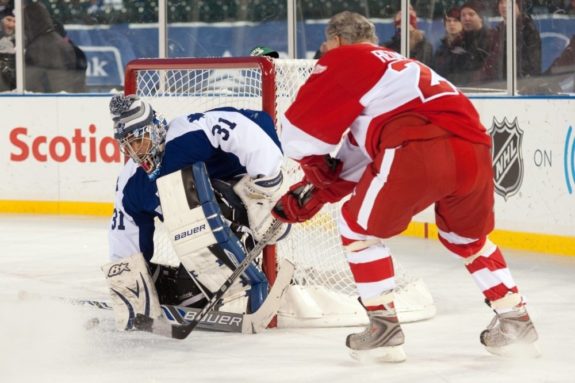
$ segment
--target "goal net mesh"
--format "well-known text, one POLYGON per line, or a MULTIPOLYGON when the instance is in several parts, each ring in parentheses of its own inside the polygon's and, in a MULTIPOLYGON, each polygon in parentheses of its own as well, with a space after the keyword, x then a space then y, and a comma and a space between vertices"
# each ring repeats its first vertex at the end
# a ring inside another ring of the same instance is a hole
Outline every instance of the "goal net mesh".
MULTIPOLYGON (((276 119, 277 129, 281 130, 279 117, 289 106, 295 97, 299 88, 309 76, 315 64, 315 60, 269 60, 265 58, 245 58, 236 60, 228 58, 224 59, 163 59, 143 60, 128 69, 125 94, 134 93, 149 101, 159 113, 169 120, 179 115, 200 112, 223 106, 266 110, 276 119)), ((285 303, 280 311, 278 321, 280 326, 323 326, 352 325, 364 323, 367 319, 357 300, 357 292, 340 241, 336 223, 337 205, 326 205, 313 219, 301 224, 292 225, 290 235, 276 245, 277 264, 285 256, 294 262, 296 269, 285 303)), ((398 285, 398 298, 396 302, 401 320, 408 321, 424 319, 433 315, 434 309, 431 297, 421 280, 411 277, 396 263, 396 281, 398 285)), ((176 266, 179 262, 160 224, 156 226, 154 262, 176 266)), ((295 162, 286 159, 284 174, 289 185, 301 180, 303 174, 295 162)))

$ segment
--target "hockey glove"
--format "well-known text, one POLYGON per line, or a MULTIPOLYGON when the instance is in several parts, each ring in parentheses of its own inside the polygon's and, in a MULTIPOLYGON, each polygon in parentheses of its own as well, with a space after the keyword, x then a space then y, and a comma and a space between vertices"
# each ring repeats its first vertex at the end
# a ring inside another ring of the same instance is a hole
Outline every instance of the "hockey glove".
POLYGON ((310 219, 322 208, 326 201, 323 200, 321 190, 317 189, 305 179, 293 185, 285 195, 281 197, 272 210, 273 216, 282 222, 291 223, 297 223, 306 221, 310 219))
MULTIPOLYGON (((234 191, 244 204, 246 208, 251 231, 258 242, 270 226, 274 217, 270 216, 270 211, 287 188, 283 181, 283 175, 280 171, 277 175, 270 177, 251 178, 249 175, 244 176, 233 188, 234 191)), ((286 226, 279 230, 276 237, 271 239, 270 244, 278 240, 290 229, 286 226)))
POLYGON ((343 167, 343 163, 339 159, 333 158, 329 155, 312 155, 304 158, 298 161, 305 175, 305 178, 317 188, 324 189, 333 183, 337 181, 343 167))

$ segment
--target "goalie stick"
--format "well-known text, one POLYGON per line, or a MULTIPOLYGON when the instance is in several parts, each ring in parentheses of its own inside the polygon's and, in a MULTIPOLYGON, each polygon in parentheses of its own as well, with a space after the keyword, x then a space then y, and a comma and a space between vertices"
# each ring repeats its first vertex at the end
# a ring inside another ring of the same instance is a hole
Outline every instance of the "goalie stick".
MULTIPOLYGON (((220 300, 229 288, 235 281, 250 265, 260 253, 270 240, 276 235, 282 224, 281 221, 274 219, 272 223, 261 239, 248 253, 244 259, 222 285, 214 294, 206 305, 188 324, 180 325, 173 325, 164 320, 151 318, 141 314, 137 314, 134 321, 134 325, 136 329, 153 333, 159 335, 170 337, 176 339, 185 339, 198 325, 201 321, 213 308, 220 300)), ((270 291, 270 295, 278 283, 278 279, 270 291)), ((283 291, 289 284, 289 279, 288 283, 283 287, 283 291)), ((293 264, 290 263, 292 270, 293 274, 293 264)), ((252 330, 257 333, 256 327, 252 330)), ((273 314, 269 319, 273 318, 273 314)))
MULTIPOLYGON (((267 327, 280 308, 282 298, 290 284, 294 271, 294 265, 288 260, 282 260, 276 280, 264 302, 257 311, 249 314, 243 314, 221 311, 211 311, 200 318, 197 327, 202 330, 228 332, 249 334, 262 332, 267 327)), ((160 320, 167 325, 184 325, 198 319, 200 309, 171 305, 161 305, 164 318, 160 320)), ((81 299, 61 297, 45 297, 75 305, 89 306, 104 310, 113 310, 109 301, 93 299, 81 299)), ((18 296, 20 300, 40 299, 44 297, 40 295, 24 291, 19 291, 18 296)))

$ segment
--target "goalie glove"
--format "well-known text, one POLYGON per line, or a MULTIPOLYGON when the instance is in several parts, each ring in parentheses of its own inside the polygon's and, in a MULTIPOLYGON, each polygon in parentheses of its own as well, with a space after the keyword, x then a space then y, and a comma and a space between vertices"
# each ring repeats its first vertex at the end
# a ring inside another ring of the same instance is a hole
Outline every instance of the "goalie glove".
POLYGON ((306 179, 317 188, 321 189, 325 189, 335 182, 337 182, 343 167, 343 163, 338 159, 334 158, 329 155, 314 155, 305 157, 298 161, 306 179))
MULTIPOLYGON (((276 176, 268 177, 251 178, 249 175, 244 176, 233 188, 235 192, 245 205, 247 211, 250 228, 256 241, 260 241, 264 234, 270 226, 273 220, 271 211, 276 202, 286 190, 283 184, 283 175, 281 171, 276 176)), ((273 243, 283 237, 289 231, 289 226, 285 225, 286 227, 278 231, 278 235, 269 243, 273 243)))

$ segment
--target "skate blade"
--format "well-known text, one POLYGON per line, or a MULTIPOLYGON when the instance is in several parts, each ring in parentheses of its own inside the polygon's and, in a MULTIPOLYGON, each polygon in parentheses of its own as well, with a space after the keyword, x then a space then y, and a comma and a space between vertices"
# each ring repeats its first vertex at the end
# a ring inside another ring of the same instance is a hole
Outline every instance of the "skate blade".
POLYGON ((514 343, 506 346, 500 347, 489 347, 485 346, 486 350, 491 353, 499 356, 511 358, 532 359, 540 357, 542 354, 536 341, 532 343, 514 343))
POLYGON ((406 356, 402 346, 400 344, 399 346, 387 347, 380 347, 369 350, 350 350, 350 355, 353 359, 363 363, 381 362, 386 363, 400 363, 406 361, 406 356))

